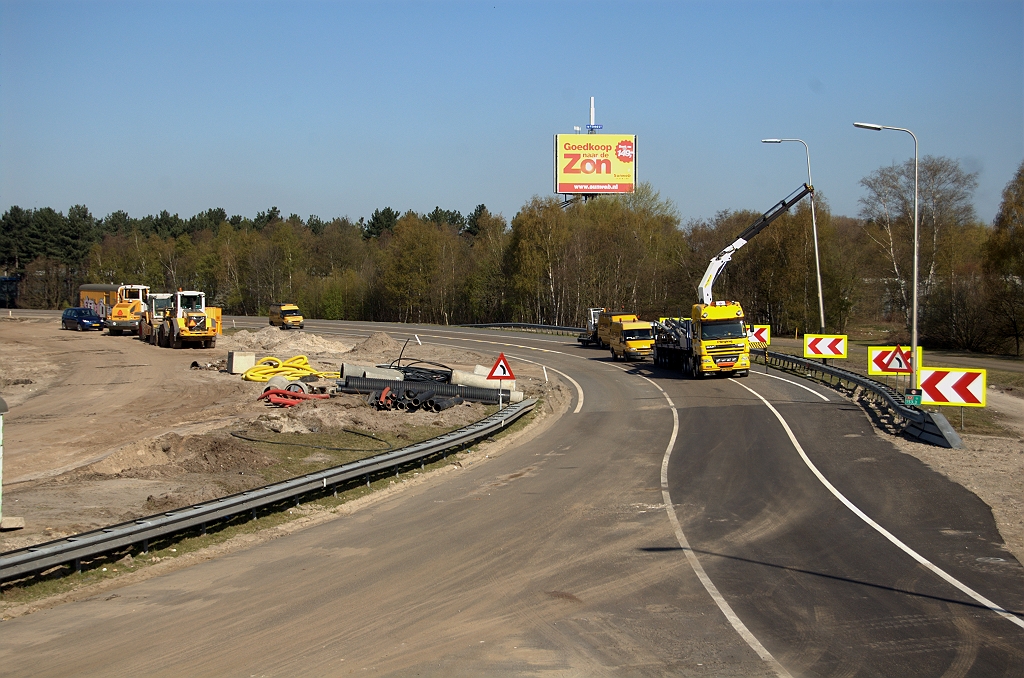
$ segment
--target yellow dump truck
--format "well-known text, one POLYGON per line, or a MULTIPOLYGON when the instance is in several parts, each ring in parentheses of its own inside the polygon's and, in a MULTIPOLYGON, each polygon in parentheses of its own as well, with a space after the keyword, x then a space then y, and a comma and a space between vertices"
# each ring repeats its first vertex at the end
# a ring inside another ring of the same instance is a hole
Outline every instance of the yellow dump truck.
POLYGON ((652 347, 654 339, 651 322, 637 321, 618 321, 610 323, 608 335, 608 341, 612 360, 642 360, 652 355, 652 347))
POLYGON ((283 329, 300 329, 304 328, 304 319, 297 305, 285 303, 270 304, 268 313, 269 317, 269 324, 275 326, 279 326, 283 329))
POLYGON ((206 306, 204 292, 179 290, 173 294, 171 304, 157 330, 157 345, 164 347, 181 348, 188 344, 204 348, 214 348, 216 344, 216 337, 222 333, 220 308, 206 306))

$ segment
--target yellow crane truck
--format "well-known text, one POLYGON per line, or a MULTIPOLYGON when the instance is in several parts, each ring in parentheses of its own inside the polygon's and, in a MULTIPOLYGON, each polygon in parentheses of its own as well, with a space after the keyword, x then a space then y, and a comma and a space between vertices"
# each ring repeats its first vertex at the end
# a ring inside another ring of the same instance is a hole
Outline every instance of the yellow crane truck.
POLYGON ((204 292, 179 290, 173 294, 171 304, 157 330, 157 345, 164 347, 169 347, 177 349, 189 344, 204 348, 215 348, 217 336, 222 333, 220 308, 206 306, 204 292))
POLYGON ((712 295, 713 285, 735 252, 805 196, 814 192, 812 186, 805 184, 761 216, 739 235, 737 239, 711 260, 698 289, 698 303, 693 306, 689 318, 665 318, 659 321, 654 347, 654 362, 659 365, 680 369, 685 373, 697 378, 714 374, 748 376, 750 367, 750 353, 744 311, 738 301, 714 301, 712 295))

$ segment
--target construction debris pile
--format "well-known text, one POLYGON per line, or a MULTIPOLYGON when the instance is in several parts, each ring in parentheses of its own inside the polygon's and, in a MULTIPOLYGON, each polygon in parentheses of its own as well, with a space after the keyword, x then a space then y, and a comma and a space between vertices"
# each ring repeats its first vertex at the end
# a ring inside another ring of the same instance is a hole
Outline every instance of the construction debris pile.
POLYGON ((368 365, 344 362, 338 372, 318 370, 311 365, 307 356, 297 355, 283 360, 272 355, 255 360, 255 354, 234 352, 229 358, 228 365, 247 365, 242 372, 242 379, 266 384, 259 399, 280 407, 292 407, 312 399, 325 399, 343 393, 365 396, 367 403, 378 410, 441 412, 464 402, 501 405, 523 401, 524 393, 516 390, 515 380, 498 381, 487 378, 488 370, 479 364, 470 372, 454 369, 442 363, 403 358, 408 342, 402 346, 385 335, 375 343, 399 352, 398 357, 388 363, 368 365))

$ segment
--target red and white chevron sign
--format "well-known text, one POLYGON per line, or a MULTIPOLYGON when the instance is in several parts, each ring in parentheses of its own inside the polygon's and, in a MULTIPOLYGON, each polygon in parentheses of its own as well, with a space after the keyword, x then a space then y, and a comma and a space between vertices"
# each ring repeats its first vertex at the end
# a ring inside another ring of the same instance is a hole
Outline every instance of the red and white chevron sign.
POLYGON ((806 334, 804 337, 804 357, 811 358, 817 357, 830 358, 847 358, 847 335, 830 335, 806 334))
POLYGON ((985 369, 969 369, 921 367, 919 371, 919 386, 922 392, 922 405, 944 405, 978 407, 986 407, 986 392, 987 374, 985 369))

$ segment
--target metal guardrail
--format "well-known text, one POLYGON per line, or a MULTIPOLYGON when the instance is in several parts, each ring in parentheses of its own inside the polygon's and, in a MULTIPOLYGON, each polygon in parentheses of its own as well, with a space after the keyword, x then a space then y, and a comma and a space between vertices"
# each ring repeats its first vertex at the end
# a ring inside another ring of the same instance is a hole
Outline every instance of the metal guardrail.
POLYGON ((581 328, 565 326, 556 326, 539 324, 517 323, 485 323, 481 324, 465 324, 459 325, 459 327, 482 328, 511 329, 519 329, 560 334, 577 334, 587 331, 586 328, 581 328))
POLYGON ((921 441, 948 448, 959 449, 964 446, 960 437, 942 414, 927 412, 917 408, 904 405, 899 393, 886 385, 860 374, 797 356, 769 351, 764 351, 766 360, 779 367, 826 375, 858 386, 895 416, 905 421, 904 433, 921 441))
POLYGON ((529 399, 505 408, 473 424, 435 438, 376 456, 207 502, 0 554, 0 581, 7 581, 44 571, 55 566, 74 563, 76 571, 81 569, 81 559, 90 559, 138 544, 148 551, 148 541, 168 537, 197 528, 205 529, 207 524, 249 512, 255 515, 258 509, 292 500, 308 493, 330 491, 338 485, 363 477, 369 478, 479 440, 503 428, 531 410, 536 403, 536 399, 529 399))

